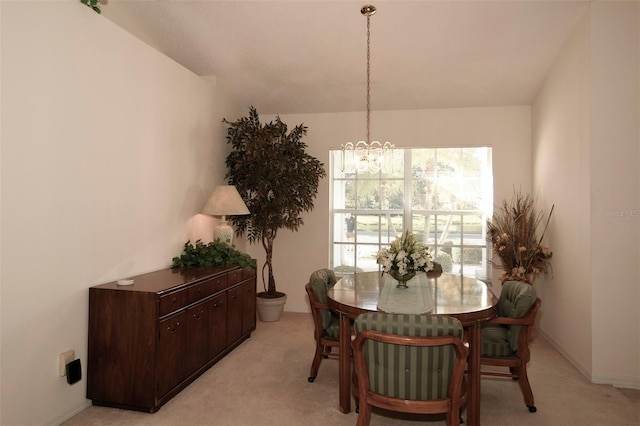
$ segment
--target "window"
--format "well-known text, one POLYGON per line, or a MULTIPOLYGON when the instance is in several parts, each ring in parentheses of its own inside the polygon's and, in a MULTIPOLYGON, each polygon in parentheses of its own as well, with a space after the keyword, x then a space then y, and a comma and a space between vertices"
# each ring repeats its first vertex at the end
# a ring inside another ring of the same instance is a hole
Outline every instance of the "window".
POLYGON ((338 273, 379 270, 376 260, 377 250, 389 244, 406 229, 412 230, 421 241, 429 247, 434 260, 442 264, 444 271, 482 278, 487 277, 490 254, 486 237, 486 221, 492 214, 493 199, 492 152, 490 147, 475 147, 471 148, 394 149, 393 170, 375 173, 346 173, 341 171, 342 154, 339 150, 331 151, 331 267, 338 273))

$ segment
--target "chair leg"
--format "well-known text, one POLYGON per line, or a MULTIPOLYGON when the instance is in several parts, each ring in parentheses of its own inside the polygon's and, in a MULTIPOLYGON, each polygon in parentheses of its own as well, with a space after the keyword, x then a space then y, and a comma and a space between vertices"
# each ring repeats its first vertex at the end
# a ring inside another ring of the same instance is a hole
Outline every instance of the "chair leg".
POLYGON ((520 387, 524 400, 530 412, 536 412, 537 410, 534 404, 534 399, 533 395, 528 378, 525 364, 518 367, 518 372, 517 370, 518 378, 518 383, 520 387))
POLYGON ((365 402, 365 403, 359 406, 359 408, 356 426, 367 426, 370 424, 371 412, 371 405, 365 402))
POLYGON ((323 352, 323 346, 319 343, 316 344, 316 349, 314 357, 310 371, 310 375, 308 378, 308 382, 314 382, 316 377, 322 360, 323 352))
POLYGON ((509 367, 511 375, 512 375, 512 379, 515 381, 516 380, 518 380, 518 369, 515 367, 509 367))
POLYGON ((461 420, 461 418, 458 413, 447 412, 446 417, 446 425, 449 426, 460 426, 461 420))
POLYGON ((452 400, 452 405, 450 411, 446 413, 446 422, 447 426, 458 426, 462 423, 461 412, 461 408, 458 402, 452 400))

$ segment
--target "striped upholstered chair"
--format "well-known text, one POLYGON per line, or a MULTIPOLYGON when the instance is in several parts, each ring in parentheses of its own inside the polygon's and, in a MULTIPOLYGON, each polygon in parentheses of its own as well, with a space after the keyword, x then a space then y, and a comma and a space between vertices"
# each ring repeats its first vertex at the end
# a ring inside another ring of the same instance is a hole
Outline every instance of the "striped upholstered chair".
POLYGON ((526 366, 530 358, 529 342, 537 313, 541 305, 541 301, 537 296, 534 287, 526 283, 517 281, 508 281, 503 284, 497 308, 497 317, 482 326, 482 348, 481 365, 508 367, 509 373, 483 369, 481 375, 508 377, 518 381, 525 403, 531 413, 536 412, 532 390, 528 379, 526 366))
POLYGON ((321 269, 312 273, 310 277, 309 282, 305 287, 309 300, 314 323, 314 338, 316 342, 316 348, 313 361, 310 370, 309 382, 313 382, 317 375, 322 359, 330 357, 337 358, 339 345, 339 319, 336 314, 331 312, 327 304, 327 291, 336 284, 337 280, 334 271, 327 269, 321 269), (336 351, 332 352, 333 347, 336 351))
POLYGON ((446 413, 447 425, 460 425, 460 413, 466 394, 463 384, 464 370, 468 352, 462 341, 463 327, 457 319, 442 316, 376 313, 361 314, 355 321, 356 338, 353 342, 353 354, 355 363, 354 390, 358 412, 357 425, 369 425, 372 406, 394 411, 429 414, 446 413))

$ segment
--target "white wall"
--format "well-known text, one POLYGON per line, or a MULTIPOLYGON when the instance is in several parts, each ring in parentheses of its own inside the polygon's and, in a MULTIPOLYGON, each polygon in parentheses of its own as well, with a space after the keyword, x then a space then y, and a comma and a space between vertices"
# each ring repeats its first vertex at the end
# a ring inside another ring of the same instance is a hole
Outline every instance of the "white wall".
POLYGON ((535 283, 544 299, 540 324, 543 334, 586 376, 596 383, 609 383, 629 387, 640 387, 640 276, 638 269, 640 228, 638 214, 640 195, 639 159, 640 69, 638 62, 640 47, 638 2, 594 2, 580 20, 555 63, 532 107, 534 185, 543 189, 541 196, 542 204, 556 204, 548 239, 554 252, 553 265, 554 277, 535 283))
POLYGON ((187 239, 211 236, 212 219, 195 216, 216 184, 222 183, 226 146, 221 118, 239 113, 213 84, 195 75, 138 40, 76 0, 64 2, 1 2, 2 72, 1 245, 2 249, 1 270, 1 425, 55 424, 87 405, 85 379, 70 387, 58 373, 58 354, 73 348, 86 370, 88 287, 122 277, 168 267, 187 239))
POLYGON ((597 383, 612 383, 640 388, 640 276, 636 264, 640 258, 640 201, 639 124, 640 98, 637 93, 640 82, 640 23, 639 16, 640 2, 593 2, 591 8, 590 104, 591 126, 590 132, 591 166, 591 235, 593 347, 592 380, 597 383), (610 350, 623 341, 625 350, 610 350))
MULTIPOLYGON (((497 202, 510 197, 515 186, 526 192, 531 190, 530 108, 526 106, 475 108, 372 112, 371 121, 371 138, 395 143, 398 148, 419 147, 433 147, 489 145, 493 147, 494 197, 497 202)), ((304 216, 305 223, 296 234, 285 230, 280 230, 274 244, 274 273, 278 290, 287 293, 288 297, 285 307, 287 311, 305 312, 309 310, 304 287, 312 271, 329 266, 329 181, 328 177, 321 182, 314 211, 304 216)), ((281 115, 281 119, 291 127, 303 123, 309 127, 308 135, 303 139, 308 144, 308 152, 324 163, 327 170, 329 166, 329 150, 338 148, 342 142, 365 139, 366 117, 363 113, 301 114, 281 115)), ((258 259, 260 268, 264 261, 263 248, 259 245, 248 246, 248 252, 258 259)), ((261 116, 261 121, 270 121, 274 116, 261 116)))
POLYGON ((589 189, 590 175, 589 124, 590 120, 589 101, 589 13, 585 14, 573 30, 536 100, 532 109, 534 186, 541 188, 539 202, 548 206, 555 203, 555 209, 545 239, 553 251, 553 278, 540 277, 536 282, 536 287, 543 302, 539 320, 540 326, 547 338, 558 344, 563 343, 564 353, 583 373, 591 370, 591 263, 584 260, 590 258, 591 237, 590 228, 590 200, 589 189))

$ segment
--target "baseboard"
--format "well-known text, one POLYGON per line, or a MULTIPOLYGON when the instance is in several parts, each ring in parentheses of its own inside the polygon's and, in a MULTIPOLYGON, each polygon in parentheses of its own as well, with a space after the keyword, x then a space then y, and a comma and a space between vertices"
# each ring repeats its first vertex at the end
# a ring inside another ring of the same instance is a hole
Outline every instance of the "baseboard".
POLYGON ((92 404, 90 400, 85 399, 82 404, 64 413, 59 415, 55 418, 46 423, 49 425, 59 425, 63 423, 82 411, 91 406, 92 404))
POLYGON ((591 369, 584 366, 568 353, 551 337, 542 330, 538 330, 540 334, 546 341, 550 343, 553 348, 557 351, 577 370, 588 380, 591 381, 592 374, 591 373, 591 369))
POLYGON ((285 305, 284 312, 297 313, 305 313, 309 314, 311 313, 310 308, 304 309, 287 309, 287 305, 285 305))
POLYGON ((597 384, 605 384, 620 388, 636 389, 640 389, 640 378, 635 378, 615 376, 603 376, 593 375, 591 369, 583 366, 574 358, 569 354, 552 338, 541 330, 538 330, 541 336, 550 344, 577 370, 588 380, 592 383, 597 384))
POLYGON ((593 376, 591 381, 596 384, 609 384, 613 386, 618 388, 633 389, 640 390, 640 378, 635 378, 612 376, 593 376))

